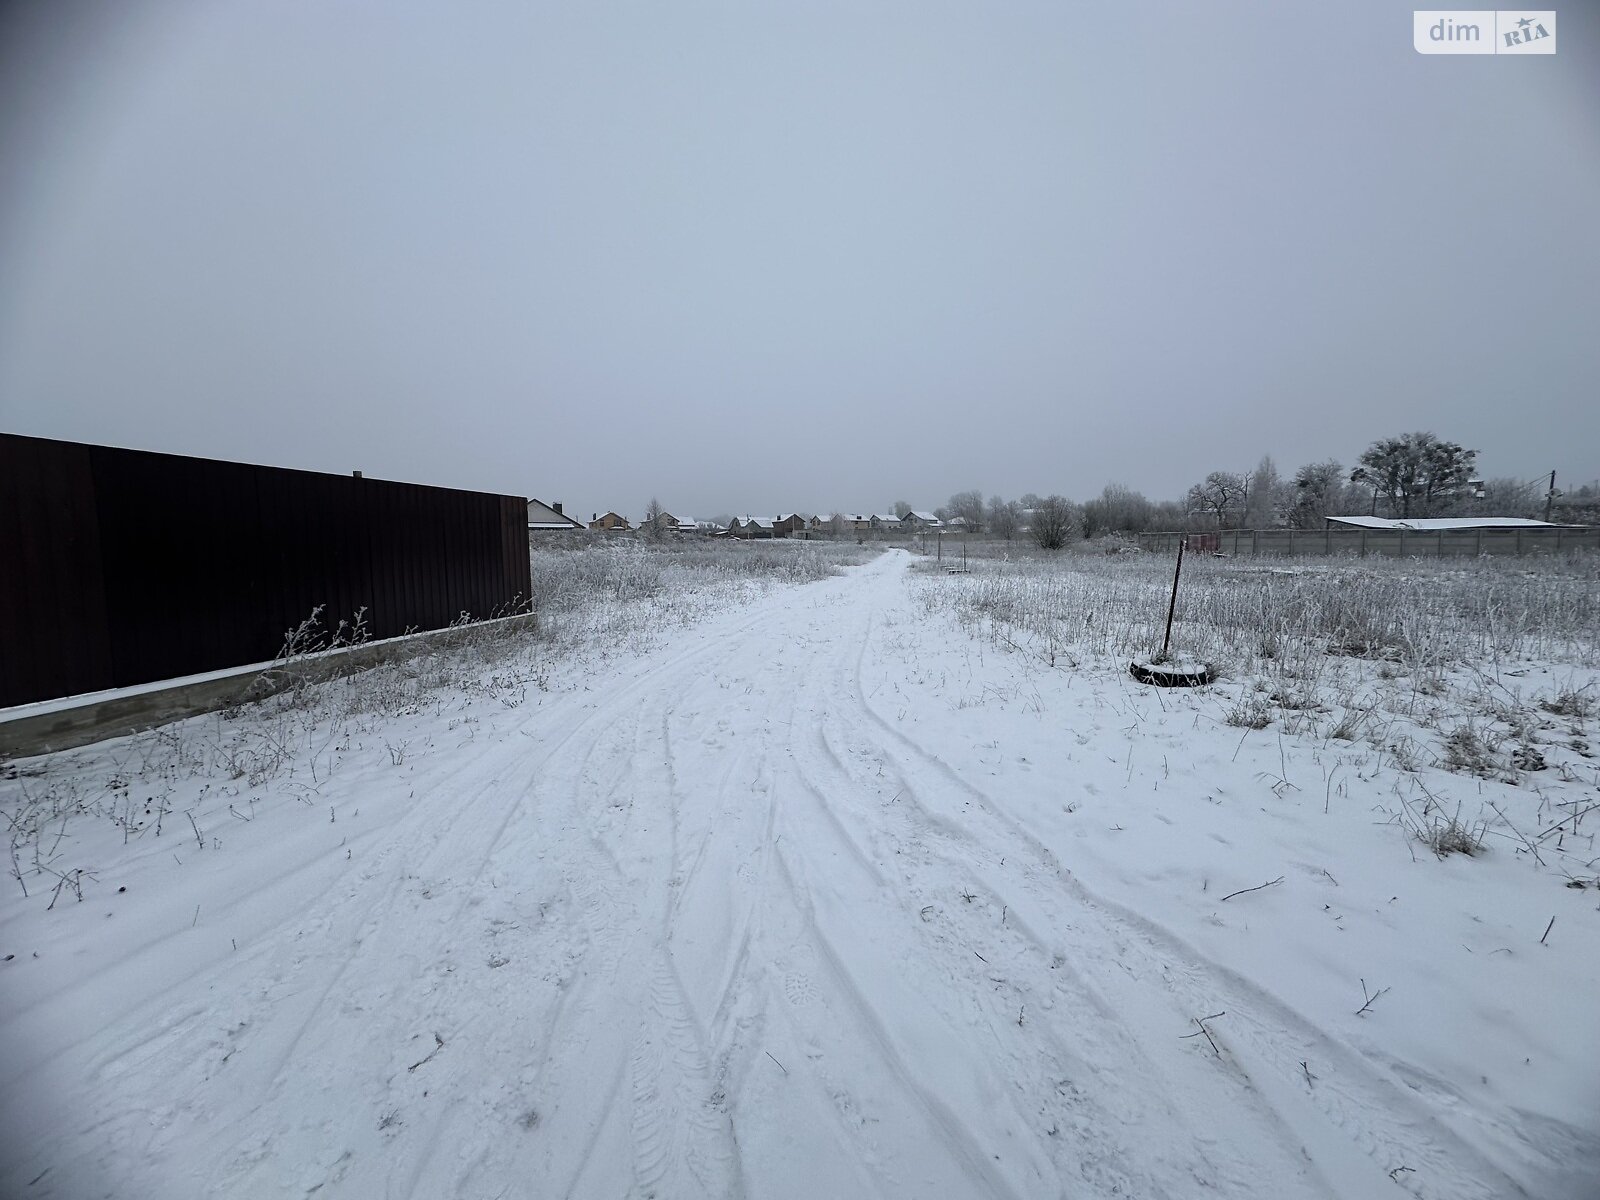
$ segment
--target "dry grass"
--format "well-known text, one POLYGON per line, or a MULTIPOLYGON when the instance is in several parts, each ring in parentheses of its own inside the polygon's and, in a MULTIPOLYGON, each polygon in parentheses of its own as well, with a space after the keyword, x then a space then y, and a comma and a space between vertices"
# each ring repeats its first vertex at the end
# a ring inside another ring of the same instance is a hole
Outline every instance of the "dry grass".
MULTIPOLYGON (((1210 557, 1186 558, 1173 631, 1174 650, 1216 666, 1223 681, 1212 689, 1218 720, 1236 728, 1261 729, 1277 720, 1284 733, 1366 746, 1379 765, 1411 777, 1430 767, 1516 785, 1547 769, 1564 779, 1600 776, 1588 760, 1600 648, 1600 555, 1560 559, 1243 561, 1210 557), (1553 678, 1552 666, 1566 666, 1566 679, 1553 678)), ((1140 553, 1042 555, 1002 550, 997 556, 970 555, 971 574, 952 577, 925 571, 916 587, 924 611, 949 613, 970 631, 1031 659, 1118 668, 1160 646, 1172 579, 1172 558, 1140 553)), ((1456 852, 1463 847, 1448 824, 1428 823, 1426 840, 1456 852)))
POLYGON ((325 650, 366 640, 360 615, 334 626, 317 613, 286 636, 284 651, 267 671, 271 694, 242 705, 118 740, 0 767, 0 817, 9 836, 9 874, 26 895, 80 898, 92 864, 74 858, 91 839, 74 832, 79 818, 94 818, 103 835, 109 826, 121 840, 183 838, 195 852, 218 847, 236 822, 252 822, 259 806, 289 803, 319 808, 322 785, 353 763, 399 770, 433 750, 441 728, 457 747, 472 742, 490 714, 518 708, 551 687, 562 664, 640 653, 688 622, 731 608, 767 587, 822 578, 877 552, 850 545, 668 543, 657 547, 627 541, 533 554, 537 621, 474 623, 464 617, 445 634, 357 674, 330 679, 315 656, 325 650))
MULTIPOLYGON (((1600 555, 1564 560, 1539 560, 1535 571, 1526 560, 1488 559, 1430 563, 1413 560, 1314 560, 1286 566, 1202 557, 1186 559, 1174 627, 1174 646, 1204 660, 1224 662, 1243 674, 1261 670, 1269 662, 1333 653, 1423 666, 1535 658, 1600 667, 1600 555)), ((1033 556, 1018 554, 1010 558, 971 558, 972 574, 932 582, 922 591, 925 606, 952 610, 975 624, 996 622, 1040 640, 1071 646, 1080 653, 1131 656, 1159 645, 1172 574, 1170 557, 1147 554, 1033 556)))

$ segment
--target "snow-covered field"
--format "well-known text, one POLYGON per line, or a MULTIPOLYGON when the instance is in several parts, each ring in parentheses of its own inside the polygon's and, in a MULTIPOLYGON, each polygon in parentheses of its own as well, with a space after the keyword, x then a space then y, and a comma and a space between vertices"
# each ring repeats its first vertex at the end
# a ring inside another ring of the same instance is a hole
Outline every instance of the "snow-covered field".
POLYGON ((1162 563, 975 563, 972 575, 947 576, 897 549, 821 582, 793 583, 631 557, 574 560, 587 590, 543 577, 543 637, 374 673, 131 739, 14 765, 0 787, 16 868, 0 912, 0 1194, 63 1197, 1290 1197, 1591 1198, 1600 1193, 1600 869, 1593 566, 1456 579, 1442 566, 1197 568, 1179 640, 1225 670, 1223 683, 1194 692, 1142 689, 1124 669, 1163 612, 1162 563), (1411 609, 1359 613, 1359 598, 1412 596, 1411 609))

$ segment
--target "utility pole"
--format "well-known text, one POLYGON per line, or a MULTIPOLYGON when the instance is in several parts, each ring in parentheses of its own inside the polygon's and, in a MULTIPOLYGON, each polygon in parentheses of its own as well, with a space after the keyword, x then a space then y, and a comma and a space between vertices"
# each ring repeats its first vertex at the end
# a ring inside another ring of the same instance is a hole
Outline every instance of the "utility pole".
POLYGON ((1547 492, 1544 519, 1548 524, 1551 516, 1553 501, 1558 494, 1555 487, 1556 471, 1552 470, 1550 474, 1549 487, 1547 492))

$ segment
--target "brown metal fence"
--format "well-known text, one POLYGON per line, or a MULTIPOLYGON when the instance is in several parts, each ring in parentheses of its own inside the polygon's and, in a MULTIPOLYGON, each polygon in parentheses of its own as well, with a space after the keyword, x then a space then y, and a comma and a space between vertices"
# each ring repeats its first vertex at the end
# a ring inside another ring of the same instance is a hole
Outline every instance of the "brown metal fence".
POLYGON ((464 612, 478 618, 513 609, 528 599, 531 588, 524 498, 0 434, 0 707, 268 660, 277 655, 286 633, 320 606, 327 629, 364 607, 371 638, 444 627, 464 612))
POLYGON ((1437 557, 1563 553, 1583 549, 1600 549, 1600 527, 1496 528, 1438 531, 1371 530, 1355 528, 1312 530, 1227 530, 1202 535, 1177 533, 1139 533, 1140 548, 1171 553, 1181 538, 1188 535, 1190 549, 1197 549, 1195 538, 1204 537, 1211 543, 1203 549, 1230 555, 1381 555, 1397 557, 1437 557))

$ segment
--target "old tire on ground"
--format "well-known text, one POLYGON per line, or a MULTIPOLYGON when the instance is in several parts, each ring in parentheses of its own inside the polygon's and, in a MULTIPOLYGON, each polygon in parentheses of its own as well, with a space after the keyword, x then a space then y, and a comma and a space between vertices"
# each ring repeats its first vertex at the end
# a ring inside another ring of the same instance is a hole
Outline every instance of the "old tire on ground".
POLYGON ((1195 687, 1211 683, 1212 675, 1208 668, 1189 665, 1159 664, 1132 662, 1130 666, 1130 674, 1141 683, 1163 687, 1195 687))

